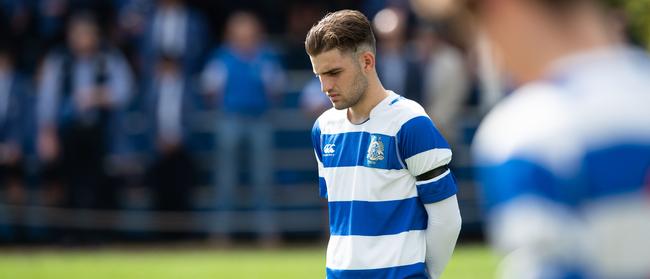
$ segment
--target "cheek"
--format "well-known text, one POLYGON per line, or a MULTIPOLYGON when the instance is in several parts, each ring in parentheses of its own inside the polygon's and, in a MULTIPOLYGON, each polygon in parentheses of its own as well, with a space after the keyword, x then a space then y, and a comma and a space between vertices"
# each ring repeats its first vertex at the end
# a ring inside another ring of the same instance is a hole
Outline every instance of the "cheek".
POLYGON ((355 77, 353 76, 341 76, 343 77, 339 77, 337 83, 338 87, 344 90, 348 91, 355 86, 355 77))
POLYGON ((354 78, 352 86, 358 91, 362 91, 366 88, 364 88, 367 84, 367 80, 365 76, 361 73, 358 73, 354 78))

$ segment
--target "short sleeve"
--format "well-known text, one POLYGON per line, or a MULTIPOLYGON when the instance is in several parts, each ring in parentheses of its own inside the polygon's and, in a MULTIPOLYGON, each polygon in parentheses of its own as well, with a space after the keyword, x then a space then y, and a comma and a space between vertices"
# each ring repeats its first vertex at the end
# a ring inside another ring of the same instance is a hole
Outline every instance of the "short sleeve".
POLYGON ((432 121, 427 116, 418 116, 407 121, 401 128, 397 134, 399 153, 402 162, 413 176, 417 176, 439 167, 450 163, 452 155, 450 147, 446 141, 435 127, 432 121))
POLYGON ((324 167, 322 161, 321 138, 321 133, 318 120, 317 119, 312 129, 312 134, 311 132, 312 139, 312 143, 314 151, 318 166, 319 184, 319 194, 321 197, 326 199, 328 197, 327 192, 327 188, 326 181, 323 175, 324 167))
MULTIPOLYGON (((398 152, 402 162, 410 173, 414 176, 418 176, 434 169, 447 165, 451 162, 452 154, 449 145, 436 128, 430 118, 423 116, 419 116, 409 120, 403 124, 396 137, 398 142, 398 152)), ((456 182, 450 169, 441 174, 428 180, 415 182, 420 200, 426 204, 440 201, 456 194, 457 190, 456 182)))

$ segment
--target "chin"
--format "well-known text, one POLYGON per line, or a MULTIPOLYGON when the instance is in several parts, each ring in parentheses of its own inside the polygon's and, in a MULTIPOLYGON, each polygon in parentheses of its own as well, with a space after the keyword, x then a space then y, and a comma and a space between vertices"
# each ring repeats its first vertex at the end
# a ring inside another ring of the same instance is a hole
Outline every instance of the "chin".
POLYGON ((351 107, 351 105, 342 103, 333 103, 333 107, 338 110, 342 110, 347 109, 351 107))
POLYGON ((347 105, 340 102, 332 102, 333 107, 338 110, 341 110, 346 109, 350 106, 347 106, 347 105))

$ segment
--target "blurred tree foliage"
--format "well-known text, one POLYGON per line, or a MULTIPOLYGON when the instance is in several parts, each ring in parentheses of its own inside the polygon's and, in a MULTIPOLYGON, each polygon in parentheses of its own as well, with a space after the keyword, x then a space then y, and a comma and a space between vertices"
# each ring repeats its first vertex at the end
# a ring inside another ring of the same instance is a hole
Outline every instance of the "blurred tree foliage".
POLYGON ((636 43, 650 51, 650 0, 606 0, 606 3, 625 13, 625 22, 626 20, 628 34, 632 42, 636 43))

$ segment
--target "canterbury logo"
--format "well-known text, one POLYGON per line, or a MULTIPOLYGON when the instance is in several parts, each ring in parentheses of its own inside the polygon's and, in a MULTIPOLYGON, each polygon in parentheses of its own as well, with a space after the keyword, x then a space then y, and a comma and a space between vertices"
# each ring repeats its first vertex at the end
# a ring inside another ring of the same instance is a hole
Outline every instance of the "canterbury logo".
POLYGON ((323 152, 326 154, 333 154, 335 151, 335 144, 326 144, 323 149, 323 152))

